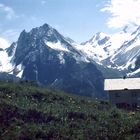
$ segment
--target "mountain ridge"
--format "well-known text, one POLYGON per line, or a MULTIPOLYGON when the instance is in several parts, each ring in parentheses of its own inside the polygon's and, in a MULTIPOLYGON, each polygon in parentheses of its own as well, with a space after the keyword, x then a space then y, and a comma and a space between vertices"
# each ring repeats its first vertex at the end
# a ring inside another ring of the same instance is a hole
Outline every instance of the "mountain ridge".
POLYGON ((66 38, 57 31, 47 24, 43 24, 45 25, 32 29, 29 33, 23 30, 20 35, 17 42, 12 44, 10 47, 5 50, 5 52, 9 56, 7 62, 11 65, 11 69, 8 72, 25 80, 37 81, 39 83, 45 86, 56 88, 67 92, 74 93, 80 95, 97 97, 99 98, 107 96, 103 89, 103 80, 104 78, 101 72, 97 68, 95 64, 89 61, 86 57, 82 55, 82 52, 78 51, 71 43, 70 45, 70 40, 66 38))
POLYGON ((1 50, 0 52, 4 59, 0 59, 0 72, 6 72, 12 74, 25 80, 33 80, 44 85, 56 88, 59 88, 65 91, 82 95, 92 96, 99 97, 105 97, 106 93, 104 92, 103 87, 104 78, 112 78, 123 77, 123 75, 133 76, 138 75, 139 71, 139 59, 140 46, 139 42, 140 32, 139 26, 135 31, 128 32, 128 26, 122 31, 113 35, 108 35, 104 33, 99 32, 93 36, 90 40, 80 44, 77 43, 71 39, 60 34, 58 31, 47 24, 45 24, 39 27, 35 28, 28 32, 23 30, 20 35, 17 42, 12 43, 10 47, 1 50), (137 42, 138 46, 135 46, 137 42))

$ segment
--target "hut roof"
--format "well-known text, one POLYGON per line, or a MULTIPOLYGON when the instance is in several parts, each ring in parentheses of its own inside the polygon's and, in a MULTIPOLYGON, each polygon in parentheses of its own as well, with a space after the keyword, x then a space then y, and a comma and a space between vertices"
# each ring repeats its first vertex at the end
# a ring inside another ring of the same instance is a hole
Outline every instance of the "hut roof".
POLYGON ((124 79, 105 79, 104 86, 104 90, 112 91, 113 90, 122 90, 129 89, 127 90, 132 90, 136 89, 134 90, 140 89, 140 78, 128 78, 124 79))

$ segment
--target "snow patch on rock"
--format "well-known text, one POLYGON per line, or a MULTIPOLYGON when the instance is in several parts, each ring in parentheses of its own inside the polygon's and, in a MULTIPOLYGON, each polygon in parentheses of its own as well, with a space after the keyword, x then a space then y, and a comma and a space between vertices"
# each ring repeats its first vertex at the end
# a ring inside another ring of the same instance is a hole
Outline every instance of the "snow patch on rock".
POLYGON ((69 52, 69 50, 65 47, 67 46, 65 46, 60 42, 59 41, 55 43, 45 41, 45 44, 49 47, 55 50, 62 51, 64 51, 69 52))

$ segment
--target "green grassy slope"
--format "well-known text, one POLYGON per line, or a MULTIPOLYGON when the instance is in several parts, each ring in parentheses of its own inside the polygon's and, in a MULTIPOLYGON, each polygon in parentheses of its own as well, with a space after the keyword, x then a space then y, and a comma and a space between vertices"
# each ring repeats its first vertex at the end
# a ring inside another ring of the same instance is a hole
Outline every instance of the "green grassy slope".
POLYGON ((74 96, 69 94, 66 94, 61 92, 57 92, 46 89, 42 89, 38 87, 32 86, 28 84, 16 84, 12 83, 0 82, 0 140, 64 140, 118 140, 116 139, 125 140, 135 140, 140 139, 140 112, 127 112, 119 110, 114 108, 110 108, 109 105, 90 98, 74 96))

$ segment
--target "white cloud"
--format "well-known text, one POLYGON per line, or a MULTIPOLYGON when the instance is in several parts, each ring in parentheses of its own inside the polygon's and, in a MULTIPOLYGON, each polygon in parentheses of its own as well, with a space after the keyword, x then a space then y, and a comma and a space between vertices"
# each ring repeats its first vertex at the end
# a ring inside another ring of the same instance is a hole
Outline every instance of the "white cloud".
POLYGON ((109 0, 106 6, 102 9, 100 10, 103 12, 108 12, 112 15, 111 16, 108 21, 108 23, 107 21, 108 27, 113 28, 119 28, 123 27, 127 25, 135 24, 136 25, 140 25, 140 0, 109 0))
POLYGON ((17 17, 14 10, 10 7, 0 3, 0 11, 4 12, 6 15, 6 19, 11 20, 12 18, 17 17))
POLYGON ((5 39, 0 37, 0 48, 4 49, 10 46, 9 42, 5 39))

